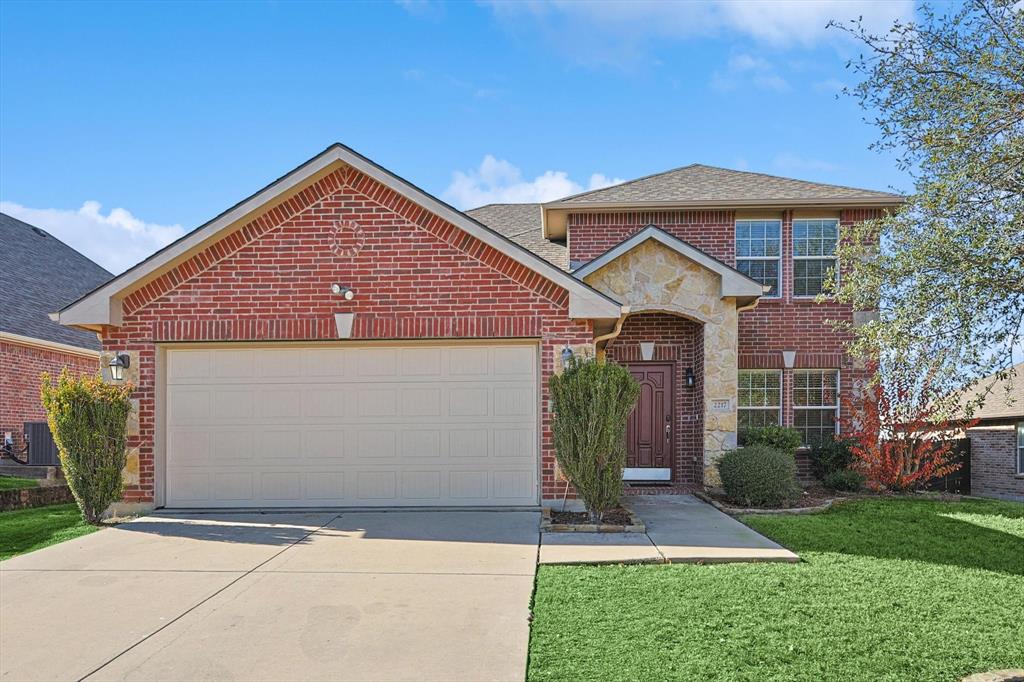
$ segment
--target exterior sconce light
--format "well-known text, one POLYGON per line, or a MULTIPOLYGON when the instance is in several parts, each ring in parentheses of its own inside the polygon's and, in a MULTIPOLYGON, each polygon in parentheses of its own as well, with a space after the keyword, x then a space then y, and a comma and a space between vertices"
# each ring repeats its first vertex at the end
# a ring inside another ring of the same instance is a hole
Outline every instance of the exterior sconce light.
POLYGON ((574 356, 574 353, 571 348, 566 344, 561 353, 561 359, 563 368, 567 368, 571 361, 574 356))
POLYGON ((695 385, 695 375, 692 367, 688 367, 685 371, 685 383, 687 388, 693 388, 695 385))
POLYGON ((336 295, 342 296, 344 300, 349 301, 353 300, 355 293, 351 288, 345 287, 336 283, 331 285, 331 291, 336 295))
POLYGON ((115 354, 113 358, 109 361, 109 366, 111 377, 114 381, 124 381, 124 370, 130 367, 130 356, 126 353, 120 352, 115 354))

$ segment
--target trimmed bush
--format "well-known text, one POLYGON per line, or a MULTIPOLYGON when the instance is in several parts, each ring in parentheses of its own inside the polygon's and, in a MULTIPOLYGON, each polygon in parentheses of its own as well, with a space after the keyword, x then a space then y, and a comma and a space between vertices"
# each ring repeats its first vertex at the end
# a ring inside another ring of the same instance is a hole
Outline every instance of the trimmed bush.
POLYGON ((108 507, 122 497, 122 471, 126 462, 127 421, 131 408, 130 400, 131 386, 105 384, 98 376, 78 377, 71 375, 65 368, 54 386, 48 373, 42 375, 41 397, 51 431, 58 449, 64 476, 87 522, 97 524, 108 507))
POLYGON ((850 468, 855 460, 852 448, 853 443, 850 439, 841 437, 834 437, 817 440, 811 446, 809 453, 812 464, 813 473, 818 478, 822 480, 831 473, 842 471, 850 468))
POLYGON ((824 477, 824 484, 827 488, 837 491, 856 492, 862 489, 866 481, 866 476, 860 472, 850 469, 842 469, 827 473, 824 477))
POLYGON ((802 492, 796 480, 796 467, 794 454, 762 445, 752 445, 728 452, 719 460, 718 467, 723 487, 728 498, 735 503, 749 507, 779 507, 797 498, 802 492))
POLYGON ((761 445, 785 452, 794 453, 801 443, 801 434, 797 429, 779 426, 765 426, 765 427, 745 429, 741 430, 738 437, 739 445, 744 446, 761 445))
POLYGON ((562 374, 551 376, 549 384, 553 406, 552 428, 558 464, 584 503, 593 522, 600 522, 601 516, 619 504, 623 486, 622 477, 626 459, 625 432, 628 418, 636 402, 641 387, 626 369, 614 363, 572 358, 562 374))

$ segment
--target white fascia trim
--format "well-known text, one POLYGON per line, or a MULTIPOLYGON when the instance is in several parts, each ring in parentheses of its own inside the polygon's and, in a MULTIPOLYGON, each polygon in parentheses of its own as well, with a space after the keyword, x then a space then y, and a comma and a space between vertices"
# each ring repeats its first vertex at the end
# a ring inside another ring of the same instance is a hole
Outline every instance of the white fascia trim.
POLYGON ((47 340, 15 334, 7 332, 0 332, 0 341, 5 341, 16 344, 40 348, 46 350, 73 354, 91 358, 100 358, 100 352, 95 350, 47 340))
POLYGON ((647 241, 652 239, 673 250, 692 261, 721 276, 721 297, 760 297, 764 292, 763 285, 680 239, 653 225, 646 227, 639 232, 573 272, 573 276, 581 279, 603 267, 647 241))
POLYGON ((570 317, 575 309, 580 317, 617 318, 621 313, 621 305, 532 253, 517 245, 341 144, 335 144, 249 198, 92 292, 56 313, 57 321, 66 325, 120 325, 122 312, 120 297, 138 282, 156 272, 177 258, 215 237, 218 233, 335 163, 341 162, 359 170, 408 199, 434 213, 533 271, 567 289, 570 295, 570 317))
POLYGON ((563 200, 556 200, 543 204, 544 209, 569 209, 601 211, 641 211, 653 209, 692 208, 759 208, 778 207, 791 208, 814 207, 842 208, 859 207, 893 207, 906 203, 907 198, 897 195, 886 197, 775 199, 741 199, 695 200, 631 201, 595 202, 563 200))

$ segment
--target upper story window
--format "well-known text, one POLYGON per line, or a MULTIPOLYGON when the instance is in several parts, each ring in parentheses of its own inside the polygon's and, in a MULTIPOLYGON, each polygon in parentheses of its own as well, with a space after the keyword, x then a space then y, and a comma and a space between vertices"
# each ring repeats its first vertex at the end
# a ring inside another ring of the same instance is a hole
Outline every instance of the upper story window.
POLYGON ((740 429, 758 428, 770 425, 779 425, 781 421, 782 393, 782 370, 740 370, 738 374, 738 425, 740 429))
POLYGON ((793 221, 793 296, 812 297, 823 292, 825 282, 837 277, 837 261, 835 254, 839 230, 839 221, 835 219, 801 219, 793 221))
POLYGON ((839 429, 839 399, 838 395, 839 381, 839 372, 835 370, 795 370, 793 376, 793 391, 794 427, 801 431, 803 445, 809 445, 816 441, 833 436, 839 429))
POLYGON ((780 297, 781 247, 781 220, 737 220, 735 226, 735 244, 737 269, 751 278, 772 288, 766 297, 780 297))

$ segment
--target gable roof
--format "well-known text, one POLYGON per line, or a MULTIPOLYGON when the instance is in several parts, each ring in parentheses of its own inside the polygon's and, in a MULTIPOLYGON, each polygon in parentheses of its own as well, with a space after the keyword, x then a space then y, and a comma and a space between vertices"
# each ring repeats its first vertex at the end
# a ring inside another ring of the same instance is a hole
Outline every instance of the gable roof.
POLYGON ((617 318, 621 313, 621 305, 533 253, 342 144, 336 143, 226 211, 53 315, 61 324, 92 328, 122 324, 121 298, 176 265, 195 252, 212 245, 253 215, 305 185, 310 180, 336 167, 349 166, 382 184, 406 199, 443 219, 569 292, 569 317, 581 319, 600 319, 617 318))
POLYGON ((987 391, 982 404, 976 408, 972 416, 977 419, 990 420, 1024 417, 1024 361, 1014 366, 1008 376, 1000 381, 995 374, 978 380, 965 392, 961 399, 961 404, 965 406, 977 399, 987 391))
POLYGON ((565 242, 553 241, 544 238, 542 232, 542 206, 536 202, 527 204, 490 204, 466 211, 471 217, 563 270, 569 271, 568 249, 565 242))
POLYGON ((897 194, 800 180, 752 172, 733 170, 699 164, 692 164, 601 189, 592 190, 547 203, 546 207, 580 207, 612 204, 648 205, 653 204, 705 206, 726 205, 732 206, 774 203, 840 202, 861 204, 894 205, 902 202, 904 198, 897 194))
POLYGON ((95 334, 62 326, 49 318, 48 313, 74 300, 86 292, 111 279, 113 275, 83 255, 43 230, 0 212, 0 332, 99 351, 100 345, 95 334))
POLYGON ((583 279, 649 240, 654 240, 684 257, 713 272, 721 277, 721 296, 742 299, 741 306, 751 302, 763 294, 765 287, 759 282, 683 240, 676 237, 653 225, 649 225, 596 258, 574 271, 573 276, 583 279))

